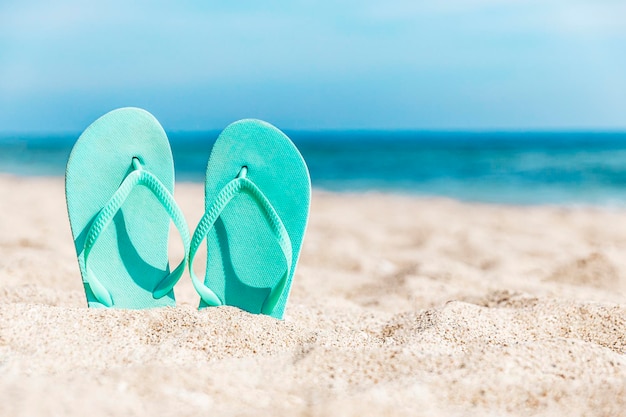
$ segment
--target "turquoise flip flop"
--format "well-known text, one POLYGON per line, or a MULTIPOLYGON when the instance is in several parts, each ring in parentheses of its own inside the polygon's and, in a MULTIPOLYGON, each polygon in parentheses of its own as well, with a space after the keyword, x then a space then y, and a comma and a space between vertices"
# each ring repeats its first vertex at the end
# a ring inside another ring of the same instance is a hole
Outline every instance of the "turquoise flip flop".
POLYGON ((156 119, 146 111, 135 108, 122 108, 108 113, 97 120, 86 129, 73 147, 66 169, 66 197, 69 217, 84 287, 89 307, 104 307, 140 309, 175 305, 173 287, 185 270, 189 244, 189 231, 182 213, 172 197, 174 189, 174 170, 171 150, 165 133, 156 119), (168 258, 168 244, 170 219, 180 232, 185 249, 185 259, 170 273, 168 258))
POLYGON ((194 287, 201 297, 199 308, 223 305, 235 306, 252 313, 263 313, 279 319, 283 317, 308 218, 311 189, 309 174, 303 158, 289 138, 272 125, 258 120, 247 119, 230 124, 219 136, 212 150, 206 170, 205 197, 205 212, 196 229, 190 245, 189 269, 194 287), (204 281, 199 280, 194 273, 192 264, 198 249, 206 238, 208 254, 204 281))

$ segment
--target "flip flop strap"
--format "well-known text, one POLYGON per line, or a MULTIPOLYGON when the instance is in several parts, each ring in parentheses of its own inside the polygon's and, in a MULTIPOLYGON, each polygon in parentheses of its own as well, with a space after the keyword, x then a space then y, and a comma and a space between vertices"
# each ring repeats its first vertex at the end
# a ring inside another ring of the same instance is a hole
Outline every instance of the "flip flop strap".
POLYGON ((135 187, 141 185, 149 189, 163 207, 180 233, 185 251, 185 256, 179 265, 169 274, 159 282, 152 292, 154 298, 158 299, 168 294, 184 272, 186 260, 189 255, 189 231, 183 215, 171 194, 158 178, 151 173, 134 164, 136 169, 128 174, 106 205, 102 208, 94 220, 86 237, 83 251, 86 276, 86 281, 89 285, 94 295, 99 302, 108 307, 112 307, 113 301, 111 295, 98 279, 90 268, 88 263, 89 255, 104 230, 111 224, 113 219, 135 187))
POLYGON ((193 271, 193 261, 200 245, 206 238, 224 209, 239 193, 246 192, 253 197, 265 218, 278 243, 286 261, 286 270, 278 283, 272 290, 265 300, 261 310, 262 314, 271 314, 282 295, 291 272, 292 262, 292 247, 290 238, 282 221, 274 208, 267 198, 254 182, 244 177, 237 177, 224 186, 209 209, 205 212, 196 229, 190 245, 189 270, 194 287, 204 302, 210 306, 217 306, 225 304, 211 289, 198 279, 193 271))

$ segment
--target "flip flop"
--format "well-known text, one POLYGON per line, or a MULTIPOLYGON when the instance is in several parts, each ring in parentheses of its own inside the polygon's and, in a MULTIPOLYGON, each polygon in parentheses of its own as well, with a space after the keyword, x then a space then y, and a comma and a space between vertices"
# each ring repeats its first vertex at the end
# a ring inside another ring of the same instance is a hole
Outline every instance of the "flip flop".
POLYGON ((213 147, 206 171, 205 196, 205 212, 196 229, 190 245, 189 269, 194 287, 201 297, 199 308, 223 305, 235 306, 252 313, 262 313, 281 319, 284 313, 308 218, 311 188, 308 170, 302 156, 288 137, 275 127, 259 120, 247 119, 232 123, 221 133, 213 147), (207 254, 206 275, 202 281, 195 276, 192 263, 203 240, 207 240, 207 254))
POLYGON ((140 309, 175 305, 173 287, 185 270, 189 244, 189 232, 182 213, 172 197, 174 189, 174 172, 172 154, 166 135, 159 123, 149 112, 135 108, 121 108, 108 113, 97 120, 86 129, 73 147, 66 169, 66 198, 70 223, 85 291, 89 307, 104 307, 140 309), (185 259, 170 273, 168 258, 168 244, 170 219, 180 232, 185 250, 185 259))

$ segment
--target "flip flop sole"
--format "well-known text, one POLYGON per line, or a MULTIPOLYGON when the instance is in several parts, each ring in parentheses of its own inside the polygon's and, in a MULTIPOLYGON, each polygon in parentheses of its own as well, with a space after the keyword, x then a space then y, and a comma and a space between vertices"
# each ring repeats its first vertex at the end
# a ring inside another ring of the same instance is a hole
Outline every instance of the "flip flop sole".
MULTIPOLYGON (((248 119, 232 123, 221 133, 212 150, 206 170, 205 195, 205 204, 208 209, 224 186, 239 175, 243 166, 247 168, 246 177, 256 184, 272 205, 283 223, 290 239, 292 248, 291 272, 287 279, 285 289, 271 315, 277 318, 283 317, 308 218, 311 189, 309 174, 303 158, 289 138, 272 125, 258 120, 248 119)), ((241 193, 230 202, 207 237, 207 260, 205 282, 226 305, 236 306, 253 313, 260 313, 265 299, 284 273, 286 266, 284 256, 257 204, 249 194, 241 193)), ((207 306, 201 301, 200 309, 207 306)))
MULTIPOLYGON (((165 132, 153 116, 144 110, 133 108, 121 108, 108 113, 97 120, 86 129, 76 143, 70 155, 66 171, 66 198, 70 223, 89 307, 104 307, 94 295, 86 279, 83 250, 86 236, 94 219, 109 200, 132 169, 132 158, 138 158, 143 167, 156 176, 171 194, 174 189, 174 170, 171 150, 165 132)), ((114 308, 140 309, 175 305, 173 290, 159 300, 153 297, 152 290, 169 272, 168 255, 169 217, 148 189, 137 187, 132 192, 107 229, 103 231, 89 257, 90 268, 111 295, 114 308)))

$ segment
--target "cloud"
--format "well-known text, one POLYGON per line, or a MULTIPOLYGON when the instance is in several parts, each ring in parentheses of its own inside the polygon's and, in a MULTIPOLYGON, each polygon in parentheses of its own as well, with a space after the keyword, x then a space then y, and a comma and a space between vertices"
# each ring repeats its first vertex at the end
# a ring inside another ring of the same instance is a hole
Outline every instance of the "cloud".
POLYGON ((613 1, 583 2, 566 2, 554 12, 553 28, 561 33, 577 37, 594 37, 598 36, 605 37, 618 37, 626 41, 626 25, 623 23, 626 16, 626 3, 613 1))
POLYGON ((383 22, 413 22, 436 19, 442 21, 456 16, 475 21, 486 29, 495 28, 502 30, 524 30, 530 32, 556 33, 578 37, 597 36, 615 36, 626 37, 626 26, 623 21, 626 14, 626 3, 615 0, 523 0, 450 0, 439 2, 425 2, 403 1, 364 3, 362 11, 363 18, 383 22))
POLYGON ((45 2, 24 1, 4 4, 0 10, 0 36, 15 39, 51 37, 63 37, 81 30, 107 18, 115 8, 104 7, 102 3, 89 4, 77 1, 45 2))

